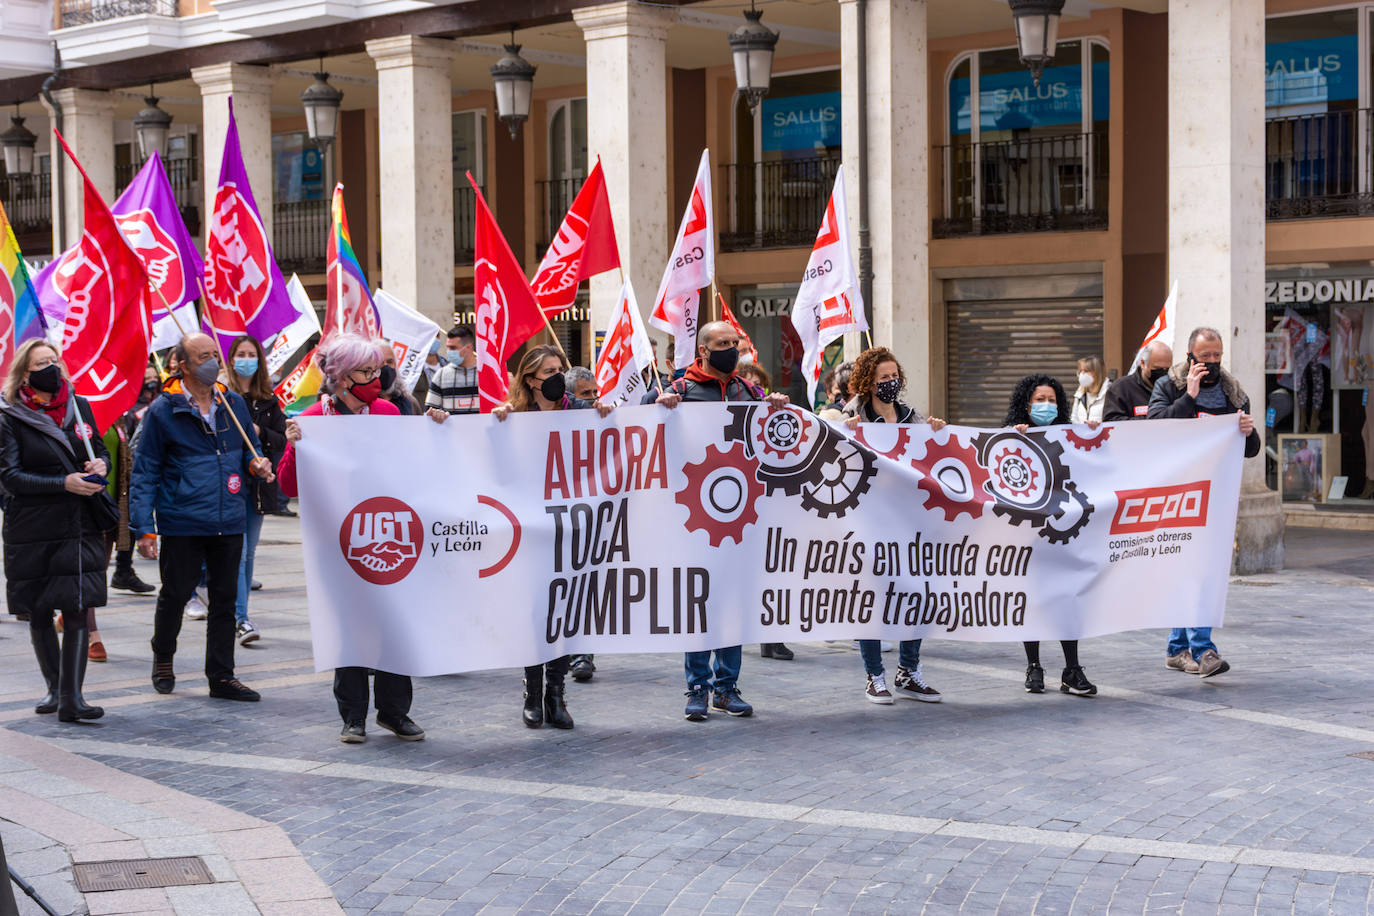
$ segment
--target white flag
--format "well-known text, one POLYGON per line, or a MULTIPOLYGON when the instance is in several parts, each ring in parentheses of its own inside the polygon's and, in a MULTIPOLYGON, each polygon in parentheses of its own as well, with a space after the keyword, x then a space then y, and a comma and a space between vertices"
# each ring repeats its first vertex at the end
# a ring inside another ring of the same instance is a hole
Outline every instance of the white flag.
POLYGON ((837 173, 834 187, 792 310, 792 322, 804 346, 802 369, 808 385, 809 403, 814 403, 823 353, 827 345, 847 332, 869 330, 851 253, 844 183, 844 171, 842 167, 837 173))
POLYGON ((402 301, 379 288, 372 298, 381 320, 381 332, 390 342, 396 358, 396 371, 407 391, 413 390, 423 371, 426 356, 440 329, 436 323, 419 313, 402 301))
POLYGON ((604 404, 618 405, 642 396, 646 386, 642 372, 653 364, 652 345, 642 322, 632 287, 627 278, 611 317, 601 352, 595 367, 596 381, 600 399, 604 404))
POLYGON ((301 347, 305 345, 312 335, 320 332, 321 328, 315 309, 297 275, 293 274, 287 285, 288 295, 297 317, 275 337, 267 348, 266 361, 269 374, 276 374, 301 347))
POLYGON ((1175 280, 1165 301, 1152 327, 1145 337, 1132 364, 1131 371, 1145 362, 1148 357, 1147 350, 1153 342, 1161 342, 1168 346, 1172 352, 1175 343, 1176 311, 1178 288, 1177 280, 1175 280))
POLYGON ((710 177, 709 150, 703 150, 691 197, 680 226, 669 262, 665 270, 649 322, 653 326, 671 334, 675 342, 675 368, 686 368, 695 360, 699 291, 711 284, 714 274, 714 234, 710 177))
POLYGON ((150 350, 160 350, 175 346, 187 332, 200 331, 199 320, 195 307, 195 300, 188 300, 168 313, 158 309, 163 314, 153 322, 150 350))

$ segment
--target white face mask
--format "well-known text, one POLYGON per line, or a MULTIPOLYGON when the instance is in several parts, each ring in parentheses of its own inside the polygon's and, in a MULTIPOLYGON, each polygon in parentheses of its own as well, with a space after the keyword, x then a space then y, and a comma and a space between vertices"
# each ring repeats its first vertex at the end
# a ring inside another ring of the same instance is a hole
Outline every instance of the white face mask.
POLYGON ((1078 375, 1079 386, 1085 389, 1091 388, 1094 378, 1092 374, 1084 372, 1078 375))

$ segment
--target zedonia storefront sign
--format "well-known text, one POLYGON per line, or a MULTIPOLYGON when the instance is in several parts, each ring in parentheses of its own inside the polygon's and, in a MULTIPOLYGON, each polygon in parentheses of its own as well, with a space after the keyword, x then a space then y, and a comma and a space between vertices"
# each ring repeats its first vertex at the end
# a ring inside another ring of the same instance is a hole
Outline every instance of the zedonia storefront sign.
POLYGON ((762 150, 768 152, 815 151, 817 147, 837 147, 841 145, 841 93, 830 92, 777 98, 765 97, 762 103, 762 150))
POLYGON ((1265 282, 1265 301, 1267 305, 1340 303, 1374 303, 1374 277, 1367 278, 1276 280, 1270 280, 1265 282))

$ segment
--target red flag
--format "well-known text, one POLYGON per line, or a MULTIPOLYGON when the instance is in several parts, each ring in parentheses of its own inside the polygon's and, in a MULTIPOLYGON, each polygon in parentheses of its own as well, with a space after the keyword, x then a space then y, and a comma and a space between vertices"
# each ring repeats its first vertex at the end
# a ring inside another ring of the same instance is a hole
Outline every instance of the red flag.
POLYGON ((603 173, 599 158, 572 204, 542 261, 531 285, 540 308, 551 318, 573 305, 580 282, 597 274, 621 266, 603 173))
POLYGON ((151 335, 151 310, 149 278, 142 261, 121 231, 111 211, 60 134, 54 131, 64 150, 80 172, 84 183, 84 221, 82 238, 67 268, 71 278, 68 307, 62 333, 62 353, 77 394, 88 399, 99 429, 105 430, 134 404, 141 388, 148 358, 151 335))
POLYGON ((722 294, 717 293, 719 302, 721 306, 723 320, 727 322, 737 334, 740 340, 739 349, 741 362, 758 362, 758 351, 751 339, 737 320, 722 294))
POLYGON ((545 318, 538 305, 531 287, 470 173, 467 176, 476 193, 474 290, 476 318, 476 341, 480 411, 485 414, 508 399, 506 363, 523 343, 545 326, 545 318))

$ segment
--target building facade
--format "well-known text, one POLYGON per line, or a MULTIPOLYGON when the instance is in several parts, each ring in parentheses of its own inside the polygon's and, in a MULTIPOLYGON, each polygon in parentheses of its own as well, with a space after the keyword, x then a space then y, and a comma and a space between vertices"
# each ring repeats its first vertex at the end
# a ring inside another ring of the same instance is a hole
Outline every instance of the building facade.
MULTIPOLYGON (((1067 6, 1055 56, 1037 85, 1018 59, 1009 8, 997 0, 772 0, 763 21, 780 33, 769 92, 753 110, 737 90, 726 36, 745 20, 715 4, 551 1, 514 5, 493 0, 359 0, 323 3, 270 0, 5 0, 0 101, 44 129, 56 119, 102 192, 113 198, 140 165, 130 122, 151 92, 173 117, 168 168, 191 232, 202 232, 232 95, 252 185, 282 264, 321 294, 329 187, 343 181, 355 248, 370 279, 444 324, 472 317, 473 181, 489 201, 515 251, 532 273, 591 164, 603 162, 625 271, 646 305, 657 286, 703 147, 711 153, 719 289, 754 339, 778 389, 803 391, 788 314, 837 169, 846 168, 855 235, 864 185, 873 278, 869 308, 875 341, 893 346, 908 368, 910 401, 955 423, 999 424, 1016 378, 1045 370, 1069 382, 1078 356, 1101 355, 1112 372, 1124 373, 1173 280, 1180 284, 1179 326, 1214 325, 1226 336, 1227 358, 1268 427, 1267 456, 1248 467, 1240 540, 1255 569, 1274 563, 1282 491, 1290 521, 1357 517, 1341 511, 1374 506, 1374 409, 1367 394, 1374 363, 1374 153, 1370 117, 1373 4, 1293 0, 1144 0, 1067 6), (529 119, 513 133, 498 119, 489 69, 513 37, 536 70, 529 119), (336 140, 322 150, 309 141, 299 96, 320 69, 344 93, 336 140), (42 93, 52 71, 50 40, 61 54, 62 70, 42 93)), ((52 253, 80 224, 72 169, 59 196, 46 128, 40 134, 36 175, 4 176, 0 191, 30 257, 52 253)), ((554 328, 573 358, 590 363, 620 280, 600 277, 554 328)))

